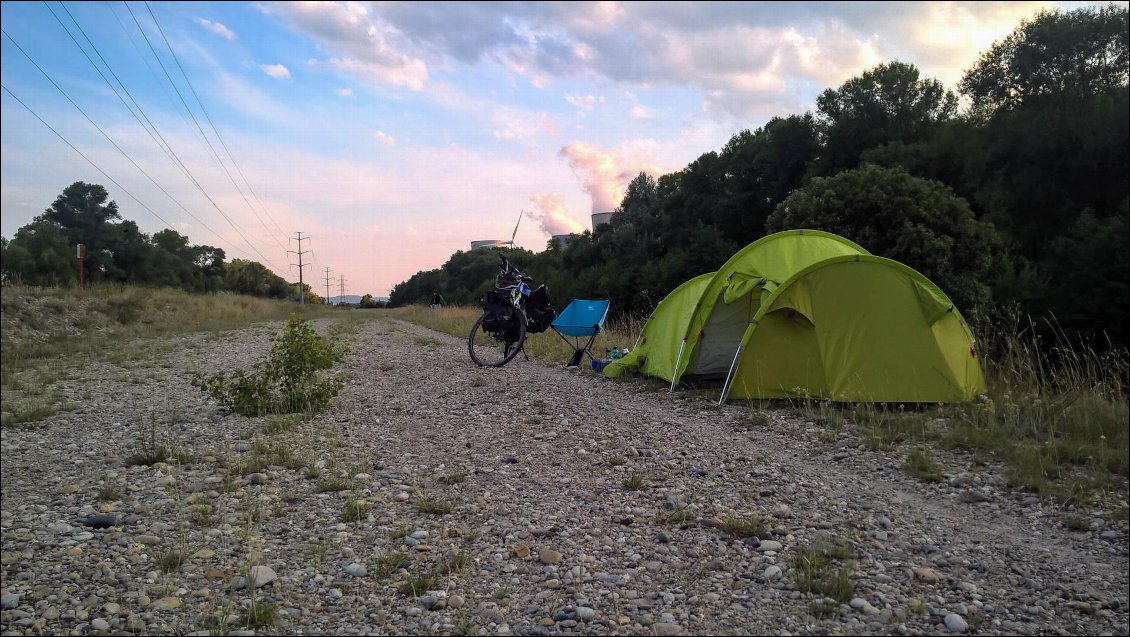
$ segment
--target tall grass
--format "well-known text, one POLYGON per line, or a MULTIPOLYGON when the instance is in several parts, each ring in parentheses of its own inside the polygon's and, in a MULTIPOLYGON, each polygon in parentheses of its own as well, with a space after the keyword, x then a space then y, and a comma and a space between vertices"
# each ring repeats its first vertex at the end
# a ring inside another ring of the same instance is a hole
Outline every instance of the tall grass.
POLYGON ((1015 315, 988 334, 986 350, 994 353, 985 364, 989 391, 985 402, 952 407, 953 425, 942 437, 943 445, 972 450, 988 447, 1003 456, 1010 466, 1010 480, 1017 486, 1068 501, 1092 491, 1109 487, 1116 476, 1124 481, 1130 474, 1130 417, 1127 404, 1126 385, 1130 364, 1125 349, 1102 352, 1070 342, 1058 329, 1053 330, 1055 343, 1041 344, 1034 321, 1015 315))
POLYGON ((101 350, 123 338, 185 332, 230 329, 261 321, 282 320, 294 313, 311 316, 334 311, 327 306, 301 305, 286 301, 227 294, 193 294, 181 290, 106 284, 83 290, 76 288, 37 288, 15 285, 4 286, 0 292, 0 313, 2 349, 0 360, 5 373, 20 369, 37 360, 57 358, 77 353, 89 353, 101 350))
POLYGON ((1057 331, 1053 344, 1041 343, 1034 321, 1015 316, 986 330, 980 342, 988 390, 980 400, 935 408, 906 408, 896 405, 812 405, 808 400, 801 408, 806 415, 818 410, 839 409, 846 419, 862 427, 865 441, 874 449, 891 449, 901 445, 928 442, 943 448, 969 451, 978 462, 1000 461, 1012 486, 1071 503, 1107 492, 1124 490, 1130 471, 1130 433, 1126 388, 1129 365, 1126 350, 1097 351, 1071 342, 1057 331))

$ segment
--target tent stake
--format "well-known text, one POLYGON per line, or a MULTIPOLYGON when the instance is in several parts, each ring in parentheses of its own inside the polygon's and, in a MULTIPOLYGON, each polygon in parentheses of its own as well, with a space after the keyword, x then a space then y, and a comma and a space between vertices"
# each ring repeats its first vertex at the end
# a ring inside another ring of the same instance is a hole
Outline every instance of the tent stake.
POLYGON ((718 404, 721 405, 726 401, 727 395, 730 387, 730 383, 735 368, 741 353, 745 345, 739 345, 738 349, 737 349, 725 382, 722 391, 718 404))
POLYGON ((681 343, 678 351, 677 358, 672 377, 669 392, 670 394, 674 391, 678 374, 678 368, 686 342, 686 338, 684 338, 681 343))

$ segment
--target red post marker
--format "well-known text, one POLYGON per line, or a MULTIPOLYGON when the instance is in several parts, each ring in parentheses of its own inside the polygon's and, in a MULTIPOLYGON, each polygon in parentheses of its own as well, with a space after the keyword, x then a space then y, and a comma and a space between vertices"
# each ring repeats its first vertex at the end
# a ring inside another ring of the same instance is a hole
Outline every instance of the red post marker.
POLYGON ((84 266, 85 248, 84 244, 79 243, 77 246, 77 257, 79 266, 80 286, 81 289, 85 289, 85 277, 84 266))

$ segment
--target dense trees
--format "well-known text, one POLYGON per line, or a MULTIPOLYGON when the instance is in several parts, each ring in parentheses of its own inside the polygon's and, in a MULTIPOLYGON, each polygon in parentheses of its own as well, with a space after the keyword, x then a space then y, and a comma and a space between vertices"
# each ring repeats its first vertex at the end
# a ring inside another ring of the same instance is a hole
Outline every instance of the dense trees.
MULTIPOLYGON (((275 298, 298 298, 298 286, 287 282, 259 263, 240 260, 226 263, 224 250, 208 245, 191 245, 187 237, 171 229, 161 230, 150 237, 141 232, 135 222, 122 219, 117 205, 102 185, 75 182, 66 188, 45 211, 17 231, 11 240, 4 239, 0 246, 3 281, 42 286, 78 285, 76 245, 85 245, 85 267, 90 284, 121 283, 174 287, 197 292, 231 291, 275 298)), ((309 302, 320 303, 321 299, 306 285, 305 296, 309 302)))
POLYGON ((960 308, 975 310, 987 307, 1000 241, 992 225, 975 219, 966 201, 957 197, 943 184, 914 177, 901 168, 888 169, 867 165, 826 178, 817 178, 797 190, 779 205, 767 225, 767 231, 772 232, 793 228, 814 228, 833 232, 854 241, 874 254, 897 260, 917 270, 943 289, 960 308))
POLYGON ((994 44, 962 78, 960 91, 970 98, 975 108, 991 111, 1008 110, 1026 105, 1069 104, 1101 96, 1114 96, 1126 90, 1128 76, 1127 42, 1128 38, 1127 8, 1113 5, 1101 8, 1089 8, 1068 12, 1042 11, 1031 21, 1023 21, 1017 29, 1002 41, 994 44))
MULTIPOLYGON (((716 269, 736 250, 773 230, 810 226, 846 235, 876 254, 898 259, 928 275, 969 315, 1016 303, 1035 315, 1053 314, 1062 330, 1101 345, 1103 335, 1125 347, 1130 271, 1127 222, 1130 131, 1126 7, 1111 6, 1039 13, 983 54, 957 87, 973 106, 958 113, 956 95, 906 62, 884 63, 820 95, 816 113, 775 118, 756 131, 741 130, 719 151, 707 151, 678 172, 656 177, 641 174, 632 182, 612 222, 576 237, 567 247, 519 257, 552 286, 553 298, 600 297, 612 299, 615 312, 645 312, 685 279, 716 269)), ((396 288, 392 303, 425 302, 436 289, 455 302, 473 301, 493 276, 493 250, 480 256, 459 253, 440 269, 418 274, 396 288)))
POLYGON ((817 100, 820 128, 823 144, 819 164, 819 174, 827 175, 857 166, 863 150, 896 141, 915 142, 930 137, 940 124, 955 115, 958 99, 936 79, 922 79, 916 66, 900 62, 891 62, 866 71, 860 77, 851 79, 838 88, 825 90, 817 100))

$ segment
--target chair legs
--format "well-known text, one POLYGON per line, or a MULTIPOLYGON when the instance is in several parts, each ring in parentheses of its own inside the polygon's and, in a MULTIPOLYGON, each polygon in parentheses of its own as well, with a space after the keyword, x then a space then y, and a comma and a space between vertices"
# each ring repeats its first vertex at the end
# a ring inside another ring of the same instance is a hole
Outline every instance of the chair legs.
POLYGON ((585 352, 586 351, 582 349, 577 349, 574 353, 567 367, 572 368, 580 367, 579 366, 583 359, 585 352))

